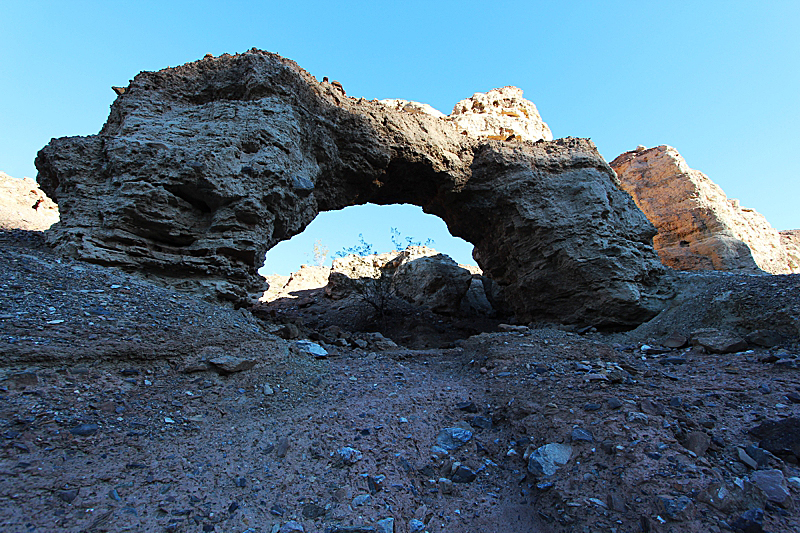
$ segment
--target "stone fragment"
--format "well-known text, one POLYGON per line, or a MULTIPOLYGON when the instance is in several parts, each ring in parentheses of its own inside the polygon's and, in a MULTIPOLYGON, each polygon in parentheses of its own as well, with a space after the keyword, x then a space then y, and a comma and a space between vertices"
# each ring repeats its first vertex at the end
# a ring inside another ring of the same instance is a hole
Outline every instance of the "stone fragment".
POLYGON ((591 431, 587 430, 583 428, 573 428, 571 435, 571 439, 574 443, 574 441, 583 441, 591 443, 594 440, 591 431))
POLYGON ((606 400, 606 403, 609 409, 619 409, 623 405, 622 401, 615 397, 611 397, 606 400))
POLYGON ((297 340, 294 344, 301 352, 306 353, 315 357, 316 358, 324 358, 328 356, 327 350, 318 344, 308 340, 297 340))
POLYGON ((670 285, 651 243, 656 230, 620 187, 614 173, 589 140, 571 138, 519 143, 516 139, 544 138, 544 129, 518 88, 509 88, 474 96, 447 118, 347 96, 335 84, 319 81, 290 60, 257 49, 245 53, 209 58, 156 72, 140 72, 116 100, 99 135, 53 139, 36 157, 39 185, 61 208, 61 220, 46 237, 60 254, 148 275, 149 279, 231 305, 250 305, 264 292, 264 278, 257 273, 267 250, 303 230, 320 211, 367 203, 411 203, 445 219, 451 233, 475 244, 475 256, 487 276, 502 288, 505 302, 520 321, 547 320, 615 327, 637 325, 658 313, 670 285))
POLYGON ((704 455, 708 449, 711 443, 711 437, 704 432, 700 431, 691 431, 686 436, 682 443, 685 448, 695 453, 699 457, 704 455))
POLYGON ((456 406, 457 409, 464 411, 468 413, 477 413, 478 409, 475 403, 471 401, 466 401, 462 402, 459 402, 456 406))
POLYGON ((360 451, 351 447, 341 447, 334 452, 334 463, 341 465, 352 465, 362 459, 363 455, 360 451))
POLYGON ((284 458, 288 452, 290 445, 290 440, 286 437, 282 437, 278 439, 278 442, 275 448, 276 456, 280 458, 284 458))
POLYGON ((766 496, 768 500, 779 504, 783 505, 789 500, 790 496, 789 492, 786 486, 784 476, 782 470, 773 469, 769 470, 757 470, 750 475, 753 482, 766 496))
POLYGON ((224 373, 234 373, 250 369, 255 366, 258 361, 254 358, 246 358, 229 355, 221 355, 208 360, 208 362, 218 370, 224 373))
POLYGON ((352 501, 352 506, 356 507, 365 505, 371 502, 372 498, 371 494, 362 494, 355 497, 352 501))
POLYGON ((91 423, 89 424, 81 424, 77 426, 70 429, 70 433, 77 436, 89 436, 95 434, 99 429, 99 425, 91 423))
POLYGON ((279 529, 279 533, 303 533, 305 530, 302 524, 293 520, 291 520, 286 523, 279 529))
POLYGON ((674 333, 664 340, 662 344, 666 347, 676 349, 685 347, 688 343, 688 338, 680 334, 674 333))
POLYGON ((568 462, 572 454, 572 447, 568 445, 556 443, 551 443, 540 447, 531 453, 528 459, 528 471, 536 475, 542 475, 548 477, 553 475, 557 470, 568 462))
POLYGON ((760 439, 758 446, 777 456, 793 455, 795 459, 800 460, 800 418, 796 417, 790 417, 778 421, 768 420, 751 429, 749 433, 760 439))
POLYGON ((690 520, 693 516, 694 505, 691 499, 685 496, 681 496, 677 498, 673 498, 668 496, 659 496, 659 504, 662 512, 670 521, 681 521, 690 520))
POLYGON ((323 516, 327 513, 324 507, 314 503, 309 503, 303 506, 302 513, 303 517, 309 519, 313 520, 323 516))
POLYGON ((376 533, 394 533, 394 518, 390 517, 379 520, 376 524, 376 533))
POLYGON ((763 526, 764 513, 762 509, 758 508, 754 508, 744 512, 736 520, 732 522, 731 526, 734 531, 742 531, 742 533, 764 533, 763 526))
POLYGON ((757 462, 748 454, 746 452, 743 448, 737 448, 737 458, 745 464, 753 469, 759 468, 757 462))
POLYGON ((454 427, 456 428, 443 428, 438 434, 436 438, 436 444, 441 448, 448 451, 456 450, 465 445, 472 438, 473 434, 470 430, 454 427))
POLYGON ((764 502, 764 497, 750 481, 745 481, 739 484, 723 482, 712 482, 702 491, 698 494, 697 499, 699 502, 706 503, 723 512, 729 512, 755 505, 762 505, 764 502))
POLYGON ((422 533, 425 529, 425 523, 417 519, 413 518, 408 521, 408 529, 409 533, 422 533))
POLYGON ((780 333, 772 330, 756 330, 746 335, 745 340, 750 343, 758 346, 770 348, 778 345, 783 342, 784 338, 780 333))
POLYGON ((722 354, 739 352, 747 349, 747 342, 743 339, 728 332, 712 328, 703 328, 695 331, 691 333, 690 337, 692 345, 701 346, 712 353, 722 354))
POLYGON ((774 274, 787 274, 792 272, 786 250, 777 231, 757 212, 740 206, 738 200, 728 199, 722 189, 701 172, 692 169, 674 148, 664 145, 653 148, 623 153, 610 164, 619 177, 622 188, 631 195, 639 207, 659 231, 654 238, 654 245, 663 263, 678 270, 718 270, 748 272, 765 271, 774 274))
POLYGON ((61 490, 57 492, 57 497, 61 500, 67 503, 72 503, 79 494, 79 489, 64 489, 66 490, 61 490))
POLYGON ((475 480, 477 476, 477 474, 469 468, 461 464, 456 470, 451 477, 451 480, 455 483, 469 483, 475 480))

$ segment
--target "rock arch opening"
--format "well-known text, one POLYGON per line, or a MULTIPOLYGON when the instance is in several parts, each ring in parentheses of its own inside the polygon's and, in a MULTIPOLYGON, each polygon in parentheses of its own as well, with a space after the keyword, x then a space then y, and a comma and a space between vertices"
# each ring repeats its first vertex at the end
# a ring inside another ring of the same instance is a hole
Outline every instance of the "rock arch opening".
POLYGON ((387 205, 365 204, 345 208, 341 210, 321 212, 300 234, 279 243, 267 252, 264 265, 259 271, 263 275, 288 275, 297 270, 301 264, 316 265, 324 258, 323 265, 330 266, 333 258, 351 248, 358 247, 361 234, 366 243, 370 244, 374 252, 381 253, 404 248, 411 242, 429 246, 453 258, 457 263, 472 265, 476 264, 472 256, 473 245, 450 234, 444 222, 438 217, 424 213, 419 207, 408 204, 391 204, 387 205), (315 258, 315 247, 319 248, 315 258))

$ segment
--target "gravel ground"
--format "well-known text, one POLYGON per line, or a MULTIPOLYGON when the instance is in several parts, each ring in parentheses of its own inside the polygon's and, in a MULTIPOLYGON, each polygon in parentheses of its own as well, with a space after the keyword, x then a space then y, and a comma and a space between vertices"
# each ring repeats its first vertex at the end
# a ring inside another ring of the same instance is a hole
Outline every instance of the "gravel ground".
POLYGON ((118 531, 329 532, 615 531, 619 532, 748 531, 790 532, 800 530, 795 500, 800 496, 800 382, 797 329, 798 276, 682 276, 681 297, 657 319, 636 331, 612 336, 539 328, 485 333, 448 343, 449 348, 377 350, 324 345, 330 356, 317 359, 295 343, 269 334, 277 328, 248 314, 204 303, 114 270, 54 258, 36 233, 0 231, 0 433, 0 530, 5 531, 118 531), (665 348, 665 336, 709 325, 740 334, 775 329, 780 339, 770 347, 751 345, 733 354, 711 354, 699 347, 665 348), (549 476, 536 472, 537 458, 553 449, 569 450, 569 458, 549 476), (770 454, 771 438, 748 432, 770 420, 783 423, 781 444, 770 454), (254 365, 233 373, 203 361, 223 354, 254 365), (467 441, 458 447, 453 434, 467 441))

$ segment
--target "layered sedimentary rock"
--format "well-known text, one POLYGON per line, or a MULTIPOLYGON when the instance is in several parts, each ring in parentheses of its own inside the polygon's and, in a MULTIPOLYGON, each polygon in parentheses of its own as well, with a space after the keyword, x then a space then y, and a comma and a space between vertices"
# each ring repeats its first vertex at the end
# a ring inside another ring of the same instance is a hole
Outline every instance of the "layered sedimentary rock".
POLYGON ((42 187, 60 204, 62 219, 50 232, 51 243, 61 252, 86 260, 141 272, 180 288, 243 304, 262 294, 264 280, 256 273, 268 248, 302 231, 318 212, 362 203, 411 203, 444 219, 452 233, 475 244, 475 256, 486 275, 503 288, 506 300, 521 319, 546 319, 628 327, 656 313, 664 288, 660 281, 663 269, 650 243, 655 230, 618 184, 616 177, 589 140, 500 141, 462 129, 458 119, 346 96, 340 85, 320 82, 293 62, 255 49, 242 55, 211 57, 175 68, 139 73, 113 104, 108 121, 98 135, 55 139, 39 152, 36 162, 42 187))
POLYGON ((36 182, 29 178, 15 179, 4 172, 0 172, 0 229, 19 229, 37 231, 42 231, 47 229, 59 220, 58 206, 41 190, 36 182))
POLYGON ((648 149, 641 147, 621 155, 611 162, 625 190, 630 193, 639 207, 658 230, 653 242, 663 263, 678 270, 719 270, 749 272, 763 271, 774 274, 791 273, 788 256, 778 233, 760 213, 740 206, 738 200, 728 199, 722 189, 701 172, 692 169, 674 148, 664 145, 648 149))

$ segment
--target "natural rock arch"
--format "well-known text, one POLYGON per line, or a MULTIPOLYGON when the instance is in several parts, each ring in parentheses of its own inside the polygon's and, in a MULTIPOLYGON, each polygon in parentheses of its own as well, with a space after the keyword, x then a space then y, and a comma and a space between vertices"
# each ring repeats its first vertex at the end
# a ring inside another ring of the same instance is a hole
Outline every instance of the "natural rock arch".
MULTIPOLYGON (((659 309, 663 269, 652 247, 653 227, 619 186, 615 175, 589 140, 519 141, 526 136, 514 132, 515 110, 497 113, 512 120, 495 135, 466 127, 459 118, 437 116, 418 104, 394 101, 390 104, 346 97, 339 85, 319 81, 291 61, 256 49, 242 55, 211 57, 176 68, 140 73, 112 105, 110 117, 98 135, 55 139, 39 152, 36 163, 42 188, 59 203, 62 219, 50 232, 50 242, 63 253, 92 262, 122 267, 197 293, 242 304, 262 290, 263 280, 256 272, 268 248, 300 232, 319 212, 364 203, 411 203, 445 220, 451 233, 474 244, 476 258, 485 273, 504 287, 507 301, 521 320, 542 319, 607 326, 632 326, 650 317, 659 309)), ((520 90, 496 91, 495 105, 519 105, 520 90)), ((532 104, 522 105, 526 118, 532 104)))

